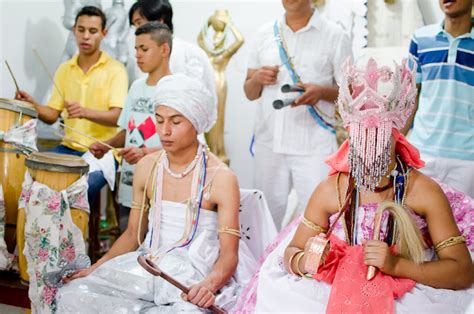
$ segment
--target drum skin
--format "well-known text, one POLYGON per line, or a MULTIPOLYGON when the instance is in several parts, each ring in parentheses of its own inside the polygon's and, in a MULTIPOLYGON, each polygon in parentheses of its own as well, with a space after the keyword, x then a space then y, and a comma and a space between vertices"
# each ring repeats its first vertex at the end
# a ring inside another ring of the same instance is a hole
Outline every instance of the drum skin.
MULTIPOLYGON (((25 169, 24 162, 26 156, 21 153, 13 146, 0 140, 0 184, 2 185, 6 208, 5 217, 5 239, 9 251, 13 253, 15 246, 15 228, 17 220, 18 199, 21 193, 21 187, 24 179, 25 169)), ((16 123, 22 124, 38 116, 32 105, 26 102, 16 100, 4 99, 0 98, 0 130, 7 132, 16 123)))
MULTIPOLYGON (((34 180, 46 185, 50 188, 59 191, 64 190, 80 178, 84 174, 88 172, 88 164, 82 158, 74 156, 51 153, 33 153, 27 159, 25 163, 30 174, 34 180)), ((23 252, 25 245, 24 228, 26 219, 24 207, 18 210, 17 233, 17 240, 20 278, 26 282, 30 280, 27 272, 27 262, 23 252)), ((89 233, 87 231, 88 225, 89 215, 82 210, 71 208, 71 216, 74 223, 81 231, 85 242, 89 233)))

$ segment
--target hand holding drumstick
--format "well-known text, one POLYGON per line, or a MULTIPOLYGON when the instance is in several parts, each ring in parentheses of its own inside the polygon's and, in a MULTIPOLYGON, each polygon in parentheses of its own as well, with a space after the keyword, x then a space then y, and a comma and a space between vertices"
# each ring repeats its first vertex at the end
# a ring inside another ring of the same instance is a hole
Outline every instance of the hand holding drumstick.
MULTIPOLYGON (((189 295, 193 292, 190 289, 159 269, 152 261, 148 259, 144 256, 139 256, 137 259, 139 264, 146 270, 153 275, 161 277, 182 291, 186 296, 189 302, 189 295)), ((206 304, 202 307, 208 308, 211 312, 218 314, 222 314, 227 313, 217 306, 211 303, 212 305, 206 304)))
POLYGON ((64 107, 66 110, 68 114, 68 118, 71 118, 88 119, 88 109, 82 106, 77 102, 64 101, 64 107))

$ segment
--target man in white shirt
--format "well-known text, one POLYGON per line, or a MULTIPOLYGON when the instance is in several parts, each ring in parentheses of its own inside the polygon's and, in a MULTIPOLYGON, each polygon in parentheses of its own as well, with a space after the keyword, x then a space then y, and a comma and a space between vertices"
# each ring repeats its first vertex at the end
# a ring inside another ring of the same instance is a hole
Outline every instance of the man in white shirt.
MULTIPOLYGON (((181 73, 189 77, 201 81, 211 94, 214 100, 215 111, 217 115, 217 97, 215 85, 214 71, 210 62, 205 52, 197 46, 173 36, 173 47, 170 58, 170 69, 172 74, 181 73)), ((134 3, 131 7, 129 13, 129 20, 130 24, 137 28, 143 24, 152 21, 157 21, 167 25, 173 33, 173 22, 172 24, 173 13, 172 6, 168 0, 141 0, 134 3)))
POLYGON ((251 100, 259 99, 255 129, 254 149, 256 163, 255 186, 264 192, 276 224, 280 228, 286 210, 289 191, 294 186, 299 200, 298 212, 303 210, 313 189, 327 174, 329 169, 323 162, 337 147, 334 131, 330 121, 334 115, 334 103, 338 94, 336 82, 340 79, 342 63, 351 55, 350 39, 340 27, 322 17, 318 11, 312 9, 312 0, 282 0, 286 14, 280 19, 261 28, 257 34, 249 59, 248 72, 244 87, 247 98, 251 100), (298 84, 306 89, 304 93, 283 95, 280 90, 283 84, 298 84), (271 105, 276 99, 296 98, 295 104, 276 111, 271 105))

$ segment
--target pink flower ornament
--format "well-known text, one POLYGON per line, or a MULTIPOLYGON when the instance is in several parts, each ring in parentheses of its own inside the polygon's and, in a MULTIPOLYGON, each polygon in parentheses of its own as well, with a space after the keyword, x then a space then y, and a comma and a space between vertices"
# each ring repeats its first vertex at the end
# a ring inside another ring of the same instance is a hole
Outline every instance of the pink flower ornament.
POLYGON ((363 125, 368 128, 376 128, 380 126, 380 120, 378 116, 373 114, 371 115, 366 117, 363 121, 363 125))
POLYGON ((48 305, 51 305, 53 302, 55 298, 55 296, 57 292, 57 288, 49 288, 48 286, 44 286, 43 291, 43 298, 44 302, 48 305))
POLYGON ((72 262, 75 258, 76 254, 73 246, 68 246, 61 252, 61 256, 65 258, 68 262, 72 262))
POLYGON ((60 193, 55 193, 49 198, 47 206, 50 211, 53 212, 58 212, 60 208, 61 202, 61 198, 59 194, 60 193))
POLYGON ((48 258, 48 254, 49 255, 47 250, 40 248, 38 251, 38 256, 41 262, 45 262, 48 258))

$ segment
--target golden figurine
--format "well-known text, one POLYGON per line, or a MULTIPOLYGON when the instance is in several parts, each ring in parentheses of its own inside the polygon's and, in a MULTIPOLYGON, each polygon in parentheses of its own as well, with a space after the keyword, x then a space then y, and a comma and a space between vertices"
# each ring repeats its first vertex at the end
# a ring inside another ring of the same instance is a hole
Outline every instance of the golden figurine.
POLYGON ((224 143, 224 129, 225 107, 227 91, 227 87, 225 75, 225 70, 231 58, 244 43, 243 37, 231 21, 227 10, 216 10, 214 14, 208 18, 207 24, 198 35, 198 44, 207 54, 211 62, 214 69, 218 103, 218 117, 215 125, 206 135, 206 140, 211 151, 227 164, 229 164, 229 160, 225 154, 224 143), (230 44, 227 43, 231 32, 235 40, 230 44), (210 33, 211 27, 214 32, 213 36, 210 33), (210 40, 208 35, 212 36, 210 40))
POLYGON ((320 7, 324 5, 325 4, 325 0, 312 0, 314 6, 316 7, 320 7))

